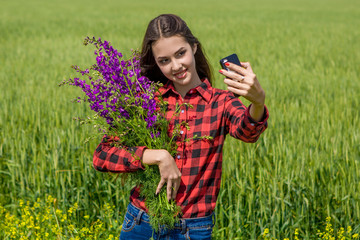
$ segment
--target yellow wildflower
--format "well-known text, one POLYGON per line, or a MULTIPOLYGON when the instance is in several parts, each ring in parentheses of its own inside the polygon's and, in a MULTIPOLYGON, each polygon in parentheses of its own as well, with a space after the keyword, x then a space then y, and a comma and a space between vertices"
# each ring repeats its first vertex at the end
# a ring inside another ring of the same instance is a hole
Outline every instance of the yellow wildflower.
POLYGON ((55 213, 56 211, 56 215, 59 215, 63 212, 59 209, 56 209, 55 213))
POLYGON ((295 236, 294 239, 296 240, 300 239, 298 237, 299 233, 299 229, 297 227, 295 230, 295 234, 294 232, 295 236))

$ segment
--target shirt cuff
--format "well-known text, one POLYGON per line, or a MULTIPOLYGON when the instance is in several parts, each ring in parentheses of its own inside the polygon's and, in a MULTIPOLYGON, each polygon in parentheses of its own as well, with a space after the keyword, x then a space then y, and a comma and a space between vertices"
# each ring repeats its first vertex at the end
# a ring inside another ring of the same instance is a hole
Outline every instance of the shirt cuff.
POLYGON ((140 169, 141 169, 145 170, 145 166, 143 165, 142 160, 143 155, 144 151, 148 148, 146 146, 142 146, 140 147, 128 147, 128 151, 132 154, 134 161, 132 163, 133 167, 140 169))

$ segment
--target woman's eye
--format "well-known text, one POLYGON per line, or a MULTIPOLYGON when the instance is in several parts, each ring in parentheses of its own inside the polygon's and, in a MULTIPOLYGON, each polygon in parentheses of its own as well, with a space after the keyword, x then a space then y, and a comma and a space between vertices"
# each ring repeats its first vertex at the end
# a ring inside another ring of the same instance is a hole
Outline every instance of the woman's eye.
POLYGON ((168 59, 163 59, 159 61, 160 64, 164 64, 168 62, 168 59))
POLYGON ((180 56, 180 57, 184 55, 186 51, 185 50, 180 52, 179 51, 178 56, 180 56))

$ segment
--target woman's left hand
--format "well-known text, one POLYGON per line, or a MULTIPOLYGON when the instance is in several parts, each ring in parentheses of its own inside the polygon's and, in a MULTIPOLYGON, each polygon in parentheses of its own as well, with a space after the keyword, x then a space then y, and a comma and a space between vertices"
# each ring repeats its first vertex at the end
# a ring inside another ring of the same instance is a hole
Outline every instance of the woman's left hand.
POLYGON ((253 71, 249 62, 241 62, 241 66, 228 62, 227 61, 226 66, 231 71, 227 71, 221 68, 220 73, 225 76, 224 83, 228 85, 228 90, 238 95, 242 96, 248 100, 254 105, 250 108, 254 108, 250 113, 254 119, 256 121, 260 120, 263 115, 264 109, 265 97, 265 93, 260 84, 256 76, 253 71))

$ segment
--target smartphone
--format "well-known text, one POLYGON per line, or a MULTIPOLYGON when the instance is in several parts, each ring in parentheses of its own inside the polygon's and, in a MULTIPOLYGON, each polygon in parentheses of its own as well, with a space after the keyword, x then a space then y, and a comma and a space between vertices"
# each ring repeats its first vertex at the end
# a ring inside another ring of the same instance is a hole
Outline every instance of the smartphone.
MULTIPOLYGON (((241 66, 241 64, 237 55, 235 54, 236 53, 232 54, 226 57, 221 59, 220 62, 221 67, 226 70, 228 71, 232 71, 228 69, 225 64, 226 62, 230 62, 235 64, 241 66)), ((235 98, 236 97, 239 97, 240 95, 234 93, 235 98)))
POLYGON ((222 68, 228 71, 230 70, 226 67, 225 63, 228 62, 230 62, 235 64, 241 66, 241 64, 237 55, 235 53, 233 54, 232 54, 226 57, 221 59, 220 62, 220 66, 221 64, 222 68))

